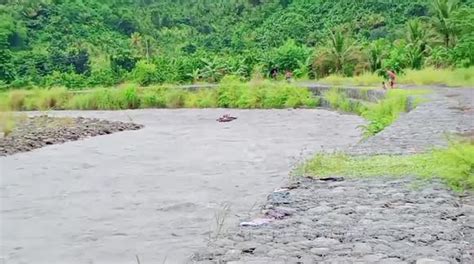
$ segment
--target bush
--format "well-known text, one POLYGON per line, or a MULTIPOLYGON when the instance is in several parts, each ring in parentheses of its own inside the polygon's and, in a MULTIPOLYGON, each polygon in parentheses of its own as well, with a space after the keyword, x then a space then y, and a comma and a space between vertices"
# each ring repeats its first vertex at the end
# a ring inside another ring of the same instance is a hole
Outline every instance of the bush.
POLYGON ((92 71, 91 75, 88 79, 88 85, 92 87, 97 86, 105 86, 107 87, 112 86, 120 82, 121 78, 111 70, 107 69, 105 70, 98 70, 92 71))
POLYGON ((156 65, 149 63, 145 61, 139 61, 136 65, 134 70, 133 71, 132 76, 133 74, 134 81, 138 82, 141 85, 146 86, 151 84, 157 82, 157 74, 158 74, 156 65))

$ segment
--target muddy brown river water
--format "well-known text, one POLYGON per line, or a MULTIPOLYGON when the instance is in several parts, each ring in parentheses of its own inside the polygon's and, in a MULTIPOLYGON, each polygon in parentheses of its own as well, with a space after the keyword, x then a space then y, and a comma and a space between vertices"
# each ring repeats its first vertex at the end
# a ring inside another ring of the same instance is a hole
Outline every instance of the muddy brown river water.
POLYGON ((228 208, 223 227, 236 224, 264 202, 268 193, 285 183, 292 167, 299 160, 321 149, 330 151, 356 144, 361 138, 360 125, 365 123, 360 117, 323 110, 147 110, 104 112, 93 111, 81 112, 53 112, 52 115, 95 117, 112 120, 137 122, 146 125, 144 129, 91 138, 85 140, 50 146, 30 152, 0 158, 1 232, 1 263, 33 263, 136 263, 136 255, 142 263, 184 263, 188 256, 204 245, 209 238, 217 233, 216 223, 224 209, 228 208), (239 118, 231 123, 219 123, 214 120, 223 113, 229 113, 239 118))

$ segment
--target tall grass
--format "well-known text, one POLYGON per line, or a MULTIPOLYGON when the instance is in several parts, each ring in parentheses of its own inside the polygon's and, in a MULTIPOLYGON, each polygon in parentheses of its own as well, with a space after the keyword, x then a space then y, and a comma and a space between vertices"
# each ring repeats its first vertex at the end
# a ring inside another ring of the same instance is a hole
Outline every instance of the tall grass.
POLYGON ((401 114, 410 110, 409 107, 415 107, 420 101, 419 95, 427 93, 427 91, 421 90, 389 90, 386 94, 385 98, 375 103, 355 100, 351 99, 344 93, 344 89, 333 88, 323 94, 323 98, 328 102, 330 106, 334 109, 357 114, 368 120, 368 124, 362 127, 364 130, 364 135, 367 137, 377 134, 398 119, 401 114))
POLYGON ((333 88, 323 94, 323 98, 328 102, 331 108, 342 111, 347 112, 355 113, 359 115, 363 113, 366 109, 366 106, 358 101, 350 99, 343 91, 343 89, 333 88))
POLYGON ((322 84, 339 85, 363 86, 372 86, 381 87, 382 82, 384 81, 382 77, 374 73, 366 72, 362 74, 357 76, 351 77, 345 77, 337 74, 328 76, 319 80, 319 82, 324 83, 322 84))
POLYGON ((137 88, 134 84, 119 88, 101 88, 79 93, 72 93, 63 88, 57 88, 46 90, 22 91, 23 90, 11 91, 6 94, 0 95, 0 105, 6 105, 9 109, 18 111, 27 110, 63 109, 92 110, 110 110, 144 108, 213 108, 217 107, 228 108, 289 108, 314 107, 318 105, 318 101, 309 90, 285 83, 267 81, 244 83, 233 77, 225 77, 216 89, 201 89, 194 91, 168 86, 160 86, 145 88, 137 88))
POLYGON ((399 77, 399 83, 405 84, 426 85, 440 85, 465 87, 469 87, 474 88, 474 66, 469 68, 443 69, 427 68, 420 70, 409 70, 404 74, 399 77))
MULTIPOLYGON (((427 68, 420 70, 407 70, 404 74, 399 74, 397 83, 412 85, 443 85, 457 87, 474 87, 474 67, 468 68, 445 69, 427 68)), ((346 77, 338 75, 331 75, 319 80, 321 83, 333 85, 348 85, 369 86, 382 87, 383 78, 374 73, 364 73, 360 75, 352 77, 346 77)))
POLYGON ((410 92, 403 90, 391 90, 387 92, 386 98, 375 104, 366 104, 364 109, 360 110, 363 117, 369 121, 368 125, 364 126, 364 132, 365 136, 369 136, 377 134, 398 119, 401 114, 408 111, 410 92))
POLYGON ((460 191, 468 189, 474 189, 474 145, 471 143, 462 143, 454 142, 446 149, 437 149, 427 153, 403 156, 390 156, 386 155, 370 156, 349 156, 342 154, 318 154, 310 160, 303 164, 300 170, 306 175, 310 175, 317 178, 331 176, 362 177, 391 176, 417 176, 423 178, 439 178, 456 191, 460 191))

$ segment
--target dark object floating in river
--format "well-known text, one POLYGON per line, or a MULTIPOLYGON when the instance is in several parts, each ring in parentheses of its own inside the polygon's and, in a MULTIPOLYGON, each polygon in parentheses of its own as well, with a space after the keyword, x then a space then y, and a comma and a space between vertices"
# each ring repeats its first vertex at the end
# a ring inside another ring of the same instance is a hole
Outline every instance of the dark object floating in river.
POLYGON ((238 118, 236 117, 234 117, 227 114, 223 115, 223 116, 218 118, 217 120, 216 118, 216 121, 221 122, 230 122, 238 118))
POLYGON ((327 178, 321 178, 318 180, 323 181, 336 182, 340 181, 344 181, 344 178, 342 177, 329 177, 327 178))

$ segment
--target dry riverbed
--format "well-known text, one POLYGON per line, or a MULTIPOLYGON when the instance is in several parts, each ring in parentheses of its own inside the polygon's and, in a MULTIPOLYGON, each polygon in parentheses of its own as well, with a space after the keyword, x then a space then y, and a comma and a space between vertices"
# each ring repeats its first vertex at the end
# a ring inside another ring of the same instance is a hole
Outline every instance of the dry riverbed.
POLYGON ((343 149, 358 142, 362 138, 359 126, 365 123, 360 117, 323 110, 182 110, 148 110, 122 111, 50 112, 50 116, 93 118, 145 125, 142 129, 109 134, 45 147, 0 158, 1 231, 0 256, 7 263, 136 263, 137 255, 142 263, 184 263, 189 256, 230 227, 237 226, 240 220, 255 214, 275 187, 284 185, 294 163, 317 151, 343 149), (229 123, 219 123, 214 120, 226 112, 239 118, 229 123))

